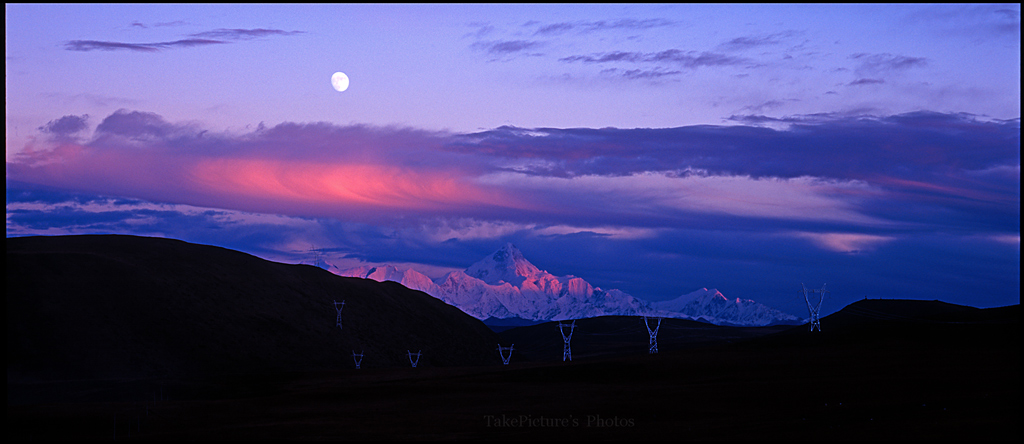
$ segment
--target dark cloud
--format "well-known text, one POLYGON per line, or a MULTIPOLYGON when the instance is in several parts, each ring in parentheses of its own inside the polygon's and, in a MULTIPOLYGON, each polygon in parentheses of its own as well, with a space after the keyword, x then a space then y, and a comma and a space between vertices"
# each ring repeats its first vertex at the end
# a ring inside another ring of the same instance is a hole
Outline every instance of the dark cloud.
MULTIPOLYGON (((528 21, 523 27, 536 27, 532 39, 479 40, 472 44, 472 48, 494 56, 513 56, 521 54, 547 46, 549 42, 546 38, 571 32, 583 34, 602 31, 615 30, 640 30, 671 25, 675 22, 663 19, 620 19, 610 20, 563 22, 550 24, 542 24, 536 21, 528 21)), ((466 36, 476 39, 480 39, 494 31, 494 27, 488 24, 473 24, 478 29, 466 36)), ((638 70, 634 75, 642 75, 638 70)))
POLYGON ((1020 11, 1016 10, 1008 9, 998 9, 992 12, 998 16, 1002 16, 1005 19, 1014 22, 1019 23, 1020 17, 1020 11))
MULTIPOLYGON (((156 52, 168 49, 183 48, 229 43, 233 41, 246 40, 271 36, 286 36, 304 34, 300 31, 285 31, 273 29, 260 29, 218 29, 199 33, 191 34, 190 38, 166 42, 144 43, 134 43, 88 40, 74 40, 66 42, 64 46, 66 50, 85 52, 99 50, 110 51, 123 50, 143 52, 156 52)), ((145 25, 137 24, 144 27, 145 25)))
POLYGON ((788 101, 776 100, 770 100, 754 105, 744 107, 744 110, 757 113, 776 108, 785 104, 788 101))
MULTIPOLYGON (((165 27, 182 26, 187 24, 187 22, 179 20, 168 22, 160 22, 152 24, 153 27, 165 27)), ((130 26, 135 27, 146 29, 151 26, 138 21, 133 21, 130 26)))
POLYGON ((710 52, 686 51, 674 49, 650 53, 616 51, 612 52, 570 56, 558 59, 563 62, 600 63, 624 62, 629 63, 669 63, 692 69, 707 66, 718 66, 741 65, 750 63, 748 59, 710 52))
MULTIPOLYGON (((643 129, 534 128, 505 127, 470 134, 428 132, 406 128, 285 123, 257 130, 246 135, 210 134, 188 124, 171 123, 154 113, 119 110, 106 118, 97 127, 93 138, 78 149, 34 150, 16 156, 8 163, 8 177, 23 181, 32 177, 34 165, 44 165, 55 180, 73 180, 97 187, 103 181, 116 180, 122 165, 151 163, 156 170, 148 177, 134 173, 131 180, 144 178, 159 187, 158 178, 165 177, 168 181, 193 174, 193 156, 202 156, 209 165, 221 165, 222 159, 238 159, 232 168, 271 169, 271 165, 282 165, 280 172, 309 176, 330 173, 335 167, 344 174, 371 174, 368 170, 346 170, 346 165, 378 165, 372 174, 398 174, 409 176, 384 187, 359 192, 387 192, 387 198, 405 201, 416 196, 449 205, 447 195, 434 190, 448 190, 449 182, 506 172, 536 178, 534 188, 454 188, 444 193, 511 193, 508 199, 549 200, 554 209, 560 204, 583 209, 606 196, 599 193, 591 196, 569 187, 563 191, 528 191, 572 184, 547 178, 635 178, 649 173, 659 178, 747 177, 746 180, 798 180, 806 177, 846 184, 859 183, 889 197, 880 201, 866 191, 845 190, 864 214, 886 220, 913 221, 946 212, 945 220, 968 226, 1016 227, 1019 219, 1019 120, 987 121, 966 114, 910 113, 896 116, 818 115, 773 118, 762 116, 735 116, 733 120, 744 125, 643 129), (414 180, 435 181, 435 188, 413 184, 414 180), (766 128, 784 123, 785 129, 766 128), (142 155, 159 155, 152 158, 138 158, 142 155)), ((83 118, 58 119, 43 127, 44 131, 73 131, 83 118)), ((592 214, 632 218, 629 212, 619 211, 635 204, 604 208, 592 214)), ((669 223, 673 218, 687 218, 683 213, 661 210, 649 220, 669 223)), ((501 208, 468 207, 460 216, 475 216, 501 208)), ((173 188, 154 188, 152 196, 175 195, 173 188)), ((542 215, 533 210, 519 212, 526 218, 542 215)), ((230 168, 216 174, 235 174, 230 168)))
POLYGON ((615 62, 623 61, 630 62, 635 62, 648 61, 643 53, 615 51, 615 52, 587 55, 583 55, 571 56, 560 59, 560 61, 567 62, 600 63, 615 62))
POLYGON ((537 29, 534 34, 537 35, 547 35, 560 34, 574 29, 575 25, 565 22, 567 23, 559 23, 542 26, 537 29))
POLYGON ((858 53, 849 57, 860 63, 855 72, 862 73, 884 73, 894 71, 901 71, 909 69, 927 66, 927 59, 920 57, 913 57, 889 54, 889 53, 876 54, 858 53))
POLYGON ((516 53, 536 48, 543 46, 543 43, 535 41, 519 40, 511 40, 507 41, 500 41, 478 42, 472 45, 475 48, 480 49, 490 54, 503 55, 516 53))
POLYGON ((648 70, 635 69, 631 70, 626 70, 621 72, 622 77, 629 79, 643 79, 648 80, 659 79, 665 77, 675 76, 681 74, 682 72, 677 70, 673 71, 666 71, 657 69, 653 70, 648 70))
POLYGON ((945 38, 951 35, 967 36, 979 43, 990 38, 1013 40, 1019 45, 1021 27, 1019 5, 1009 4, 942 4, 920 8, 908 16, 909 23, 924 24, 930 32, 945 38))
MULTIPOLYGON (((85 211, 72 206, 51 208, 47 211, 25 210, 14 210, 9 215, 10 223, 15 224, 23 229, 32 230, 43 230, 53 226, 60 226, 67 230, 91 232, 122 232, 133 231, 139 227, 130 227, 130 221, 142 215, 138 212, 116 211, 105 211, 99 212, 85 211)), ((158 216, 162 217, 175 216, 181 216, 177 213, 169 213, 155 214, 151 212, 147 212, 146 216, 158 216)), ((146 234, 144 230, 141 234, 146 234)))
POLYGON ((68 115, 56 120, 52 120, 42 127, 38 128, 42 132, 64 137, 70 136, 87 128, 87 123, 88 115, 77 116, 73 115, 68 115))
POLYGON ((22 235, 48 231, 57 226, 68 234, 104 234, 115 233, 176 238, 204 244, 220 246, 258 254, 279 252, 279 245, 291 241, 295 228, 283 231, 282 226, 271 222, 247 221, 237 219, 246 215, 217 209, 185 208, 172 205, 162 205, 134 199, 128 200, 92 194, 49 191, 18 187, 15 183, 16 200, 8 200, 8 235, 22 235), (46 208, 35 207, 11 209, 11 203, 49 203, 46 208))
POLYGON ((243 40, 273 36, 287 36, 305 34, 301 31, 286 31, 274 29, 267 29, 260 28, 256 29, 220 29, 192 34, 190 35, 194 37, 218 39, 243 40))
POLYGON ((65 50, 85 52, 99 50, 109 51, 124 50, 143 52, 157 52, 163 50, 177 48, 182 48, 229 43, 224 41, 205 39, 184 39, 168 42, 146 43, 132 43, 86 40, 76 40, 65 42, 65 50))
POLYGON ((101 208, 104 198, 84 195, 73 201, 61 201, 59 195, 22 190, 15 184, 13 193, 24 199, 8 199, 8 236, 32 234, 31 230, 73 233, 117 233, 160 236, 231 248, 290 263, 305 261, 304 251, 288 250, 288 244, 312 245, 296 235, 317 235, 317 245, 337 254, 328 258, 347 257, 376 262, 413 262, 463 268, 494 251, 505 242, 514 242, 535 265, 559 275, 574 274, 603 289, 616 288, 649 300, 666 300, 702 287, 717 288, 728 297, 750 298, 793 314, 806 316, 806 307, 797 292, 800 282, 815 286, 826 283, 833 292, 822 308, 826 315, 862 297, 924 299, 986 307, 1019 304, 1019 247, 948 233, 918 234, 898 239, 868 254, 836 254, 790 237, 781 236, 772 227, 681 227, 647 239, 620 240, 584 233, 538 236, 522 231, 495 238, 460 240, 433 243, 395 237, 395 227, 352 224, 326 219, 307 221, 315 231, 305 232, 288 221, 252 223, 231 220, 231 213, 217 210, 187 211, 171 207, 155 208, 140 201, 101 208), (48 208, 11 208, 19 202, 53 202, 48 208), (90 203, 90 209, 83 208, 79 203, 90 203))
POLYGON ((174 131, 174 127, 157 114, 135 111, 128 111, 123 109, 117 111, 106 118, 96 127, 97 134, 106 134, 122 136, 130 138, 136 138, 149 137, 162 138, 174 131))
MULTIPOLYGON (((865 116, 810 116, 783 120, 791 126, 785 130, 745 126, 696 126, 660 129, 520 129, 508 127, 462 136, 464 142, 453 144, 451 148, 520 161, 519 173, 548 177, 626 176, 648 171, 693 171, 711 175, 787 178, 816 177, 859 182, 887 193, 888 199, 875 202, 870 198, 860 204, 865 212, 883 219, 905 221, 937 218, 940 213, 952 224, 987 229, 1015 230, 1019 222, 1019 122, 985 122, 964 114, 912 113, 881 118, 865 116), (1018 175, 979 176, 980 172, 1015 167, 1018 175)), ((751 116, 744 122, 779 123, 782 119, 751 116)))
POLYGON ((943 168, 955 165, 962 168, 981 169, 1000 164, 1015 164, 1019 158, 1019 123, 982 121, 966 115, 921 112, 885 117, 826 115, 812 115, 782 119, 752 116, 744 120, 791 124, 789 131, 746 126, 694 126, 658 129, 523 129, 507 127, 461 136, 467 143, 452 145, 458 149, 479 150, 496 156, 518 158, 540 158, 579 163, 574 169, 581 174, 627 173, 650 170, 659 164, 662 170, 698 168, 714 173, 786 177, 824 174, 832 177, 863 178, 882 171, 913 167, 943 168), (897 143, 902 147, 897 150, 890 148, 897 143))
POLYGON ((601 71, 602 75, 627 79, 630 80, 640 80, 657 81, 666 78, 674 77, 682 74, 682 71, 676 70, 669 71, 658 68, 650 70, 636 69, 626 70, 615 68, 609 68, 601 71))
POLYGON ((610 30, 624 29, 629 30, 640 30, 673 25, 675 22, 663 19, 621 19, 617 20, 582 21, 557 23, 541 26, 535 31, 534 35, 557 35, 572 31, 586 33, 610 30))
POLYGON ((153 26, 160 27, 166 27, 183 26, 189 24, 185 21, 179 20, 174 20, 176 21, 164 22, 160 22, 153 24, 153 26))
POLYGON ((882 79, 876 79, 862 78, 851 82, 846 85, 851 86, 858 86, 878 84, 883 84, 886 82, 882 79))
POLYGON ((797 31, 785 31, 783 32, 764 35, 748 36, 738 37, 730 40, 720 45, 719 48, 725 51, 741 51, 763 46, 777 45, 799 34, 797 31))
POLYGON ((40 185, 8 180, 6 192, 6 200, 8 204, 13 203, 51 204, 64 203, 71 203, 81 205, 89 204, 102 201, 105 202, 111 199, 88 193, 84 193, 40 185))
POLYGON ((465 37, 472 37, 478 39, 483 37, 494 32, 495 28, 494 26, 487 23, 473 23, 469 25, 476 28, 476 31, 466 34, 465 37))
MULTIPOLYGON (((674 128, 499 128, 465 135, 403 128, 286 123, 248 133, 203 135, 189 125, 168 122, 157 114, 121 110, 101 121, 92 139, 79 144, 55 143, 51 152, 39 145, 7 162, 7 236, 47 233, 121 233, 166 236, 274 257, 302 257, 288 246, 312 244, 356 258, 384 262, 416 262, 463 268, 511 240, 536 264, 556 274, 575 274, 602 288, 616 288, 649 300, 668 299, 701 287, 718 288, 727 296, 750 298, 799 315, 803 302, 796 294, 800 282, 816 286, 828 282, 836 309, 863 296, 937 299, 983 307, 1019 302, 1020 120, 993 121, 966 114, 920 112, 889 116, 823 114, 787 117, 736 116, 732 126, 703 125, 674 128), (784 123, 785 130, 757 126, 784 123)), ((57 119, 42 128, 73 130, 83 118, 57 119)))

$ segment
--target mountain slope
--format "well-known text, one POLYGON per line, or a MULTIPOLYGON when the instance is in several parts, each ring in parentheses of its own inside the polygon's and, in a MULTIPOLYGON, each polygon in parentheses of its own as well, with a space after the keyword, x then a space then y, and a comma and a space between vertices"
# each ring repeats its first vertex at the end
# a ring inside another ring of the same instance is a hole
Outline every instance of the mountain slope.
POLYGON ((672 300, 652 303, 653 308, 664 311, 669 316, 673 313, 678 313, 690 318, 712 323, 718 325, 764 326, 774 324, 795 324, 800 322, 800 318, 782 312, 751 300, 736 298, 731 300, 715 289, 703 288, 672 300))
POLYGON ((274 263, 235 251, 167 239, 126 236, 64 236, 7 238, 7 327, 8 379, 75 379, 273 372, 353 368, 352 350, 364 352, 363 367, 409 366, 407 350, 424 352, 420 366, 482 365, 499 362, 494 349, 497 337, 481 322, 425 294, 394 283, 340 277, 313 266, 274 263), (337 328, 334 301, 344 301, 341 329, 337 328))
POLYGON ((509 243, 494 253, 473 264, 464 271, 451 272, 433 282, 433 286, 425 283, 418 277, 423 275, 411 270, 403 273, 391 266, 355 268, 338 273, 344 276, 355 276, 378 280, 389 279, 426 292, 451 305, 458 307, 477 319, 517 317, 530 320, 564 320, 609 315, 635 315, 647 312, 650 308, 646 302, 615 289, 607 291, 594 287, 581 278, 570 275, 558 277, 540 269, 529 262, 515 246, 509 243), (393 270, 385 272, 369 271, 382 269, 393 270))
POLYGON ((453 271, 434 281, 414 270, 401 271, 390 265, 378 267, 367 266, 341 271, 339 275, 365 278, 379 281, 390 280, 427 293, 479 319, 499 319, 518 318, 537 321, 577 319, 601 316, 633 316, 644 315, 698 320, 721 325, 762 326, 781 323, 798 323, 799 318, 752 301, 743 299, 727 300, 719 291, 702 289, 668 302, 650 303, 616 289, 604 290, 593 286, 581 278, 569 275, 559 277, 540 269, 528 261, 514 245, 508 243, 494 253, 469 266, 465 271, 453 271))

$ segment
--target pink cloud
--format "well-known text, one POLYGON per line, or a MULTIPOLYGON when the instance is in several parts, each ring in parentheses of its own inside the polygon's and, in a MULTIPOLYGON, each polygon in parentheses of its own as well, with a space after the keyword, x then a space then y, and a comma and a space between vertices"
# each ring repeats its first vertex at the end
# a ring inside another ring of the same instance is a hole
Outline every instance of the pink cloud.
POLYGON ((475 185, 460 176, 464 174, 454 169, 445 171, 415 170, 406 167, 368 164, 320 163, 255 158, 251 159, 205 159, 197 163, 190 172, 193 179, 192 186, 228 200, 269 200, 286 207, 315 206, 321 211, 332 213, 344 212, 353 208, 374 209, 402 209, 420 211, 456 209, 493 202, 498 192, 475 185))
POLYGON ((895 237, 853 233, 822 233, 800 232, 794 234, 794 236, 810 240, 814 244, 823 249, 843 253, 854 253, 873 250, 884 244, 895 240, 895 237))
POLYGON ((304 217, 377 218, 409 213, 472 216, 483 212, 527 207, 521 200, 498 188, 476 182, 474 170, 480 166, 466 155, 438 153, 438 136, 427 132, 389 128, 341 127, 324 124, 286 124, 241 135, 211 134, 188 125, 172 125, 153 113, 118 112, 103 120, 92 140, 84 143, 44 141, 27 145, 7 163, 8 179, 111 195, 245 211, 285 214, 304 217))
MULTIPOLYGON (((119 110, 101 121, 88 141, 77 132, 63 138, 41 136, 9 156, 7 180, 155 201, 253 212, 359 221, 404 218, 414 224, 428 217, 531 224, 550 233, 589 232, 612 237, 633 238, 653 236, 652 232, 623 230, 661 228, 715 219, 751 223, 755 220, 836 226, 892 227, 919 217, 962 213, 965 220, 987 220, 990 226, 1019 225, 1019 190, 1019 142, 986 143, 984 150, 961 151, 959 139, 943 144, 932 141, 907 148, 891 141, 914 140, 915 125, 909 136, 873 137, 854 144, 867 150, 835 148, 825 154, 809 148, 852 137, 849 130, 832 135, 822 128, 802 139, 807 131, 696 127, 658 130, 526 130, 508 127, 467 135, 404 128, 286 123, 241 134, 209 132, 194 124, 169 123, 157 114, 119 110), (774 137, 783 141, 763 147, 774 137)), ((934 121, 951 121, 949 117, 925 115, 896 117, 931 128, 934 121)), ((837 249, 847 248, 839 240, 829 243, 837 249)))

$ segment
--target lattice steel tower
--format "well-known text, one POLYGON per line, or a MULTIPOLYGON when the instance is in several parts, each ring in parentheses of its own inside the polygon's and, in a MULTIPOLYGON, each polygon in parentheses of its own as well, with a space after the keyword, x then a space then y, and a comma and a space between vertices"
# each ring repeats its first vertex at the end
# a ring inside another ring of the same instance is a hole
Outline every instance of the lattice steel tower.
POLYGON ((821 305, 827 291, 824 283, 820 290, 816 289, 807 289, 802 282, 801 285, 801 292, 804 296, 810 315, 810 331, 820 331, 820 323, 819 314, 821 305), (816 304, 812 304, 810 294, 818 294, 818 300, 816 304))
POLYGON ((312 265, 317 266, 315 267, 326 269, 327 265, 324 259, 323 249, 318 248, 311 246, 309 250, 313 258, 312 261, 312 265))
POLYGON ((337 313, 336 324, 341 330, 342 326, 342 317, 341 319, 342 310, 345 304, 345 301, 339 302, 335 300, 334 304, 337 313))
POLYGON ((574 330, 575 324, 575 320, 573 320, 571 324, 565 324, 560 321, 558 325, 564 342, 563 357, 563 361, 571 361, 571 355, 570 342, 572 334, 574 330), (566 328, 568 328, 568 333, 566 332, 566 328))
POLYGON ((420 359, 421 355, 421 350, 416 353, 412 353, 412 352, 407 350, 407 352, 412 368, 416 368, 420 359), (415 355, 415 361, 413 358, 415 355))
POLYGON ((654 354, 658 353, 657 342, 657 336, 660 325, 662 320, 661 316, 657 318, 657 323, 656 327, 652 330, 649 324, 648 319, 645 315, 643 318, 648 331, 650 336, 649 351, 650 354, 654 354))
POLYGON ((511 355, 513 350, 514 344, 509 347, 502 347, 499 343, 498 350, 504 365, 508 365, 510 360, 511 355), (507 351, 509 355, 505 356, 505 351, 507 351))

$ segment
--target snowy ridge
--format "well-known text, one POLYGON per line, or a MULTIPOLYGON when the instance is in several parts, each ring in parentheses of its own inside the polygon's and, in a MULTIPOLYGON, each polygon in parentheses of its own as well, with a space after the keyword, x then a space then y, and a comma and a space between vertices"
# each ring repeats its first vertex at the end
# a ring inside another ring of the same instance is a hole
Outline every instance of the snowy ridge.
POLYGON ((405 270, 404 272, 391 265, 387 265, 379 267, 366 266, 349 269, 338 272, 340 276, 355 277, 367 279, 371 279, 379 282, 388 281, 398 282, 410 289, 422 291, 436 297, 438 290, 437 285, 427 276, 421 273, 411 269, 405 270))
POLYGON ((615 289, 605 290, 594 287, 581 278, 570 275, 558 277, 538 268, 528 261, 516 247, 510 243, 463 271, 454 271, 434 280, 412 269, 402 271, 390 265, 376 267, 366 266, 340 271, 338 275, 385 281, 394 281, 412 289, 422 291, 462 310, 477 319, 518 317, 523 319, 539 321, 576 319, 610 315, 645 315, 700 320, 720 325, 762 326, 780 322, 798 322, 797 318, 753 301, 741 299, 729 300, 716 290, 701 289, 670 301, 650 303, 615 289))
POLYGON ((718 325, 755 326, 762 326, 779 323, 800 323, 800 318, 766 306, 749 299, 729 299, 716 289, 703 288, 672 300, 652 303, 652 307, 664 313, 679 313, 690 319, 701 320, 718 325))

